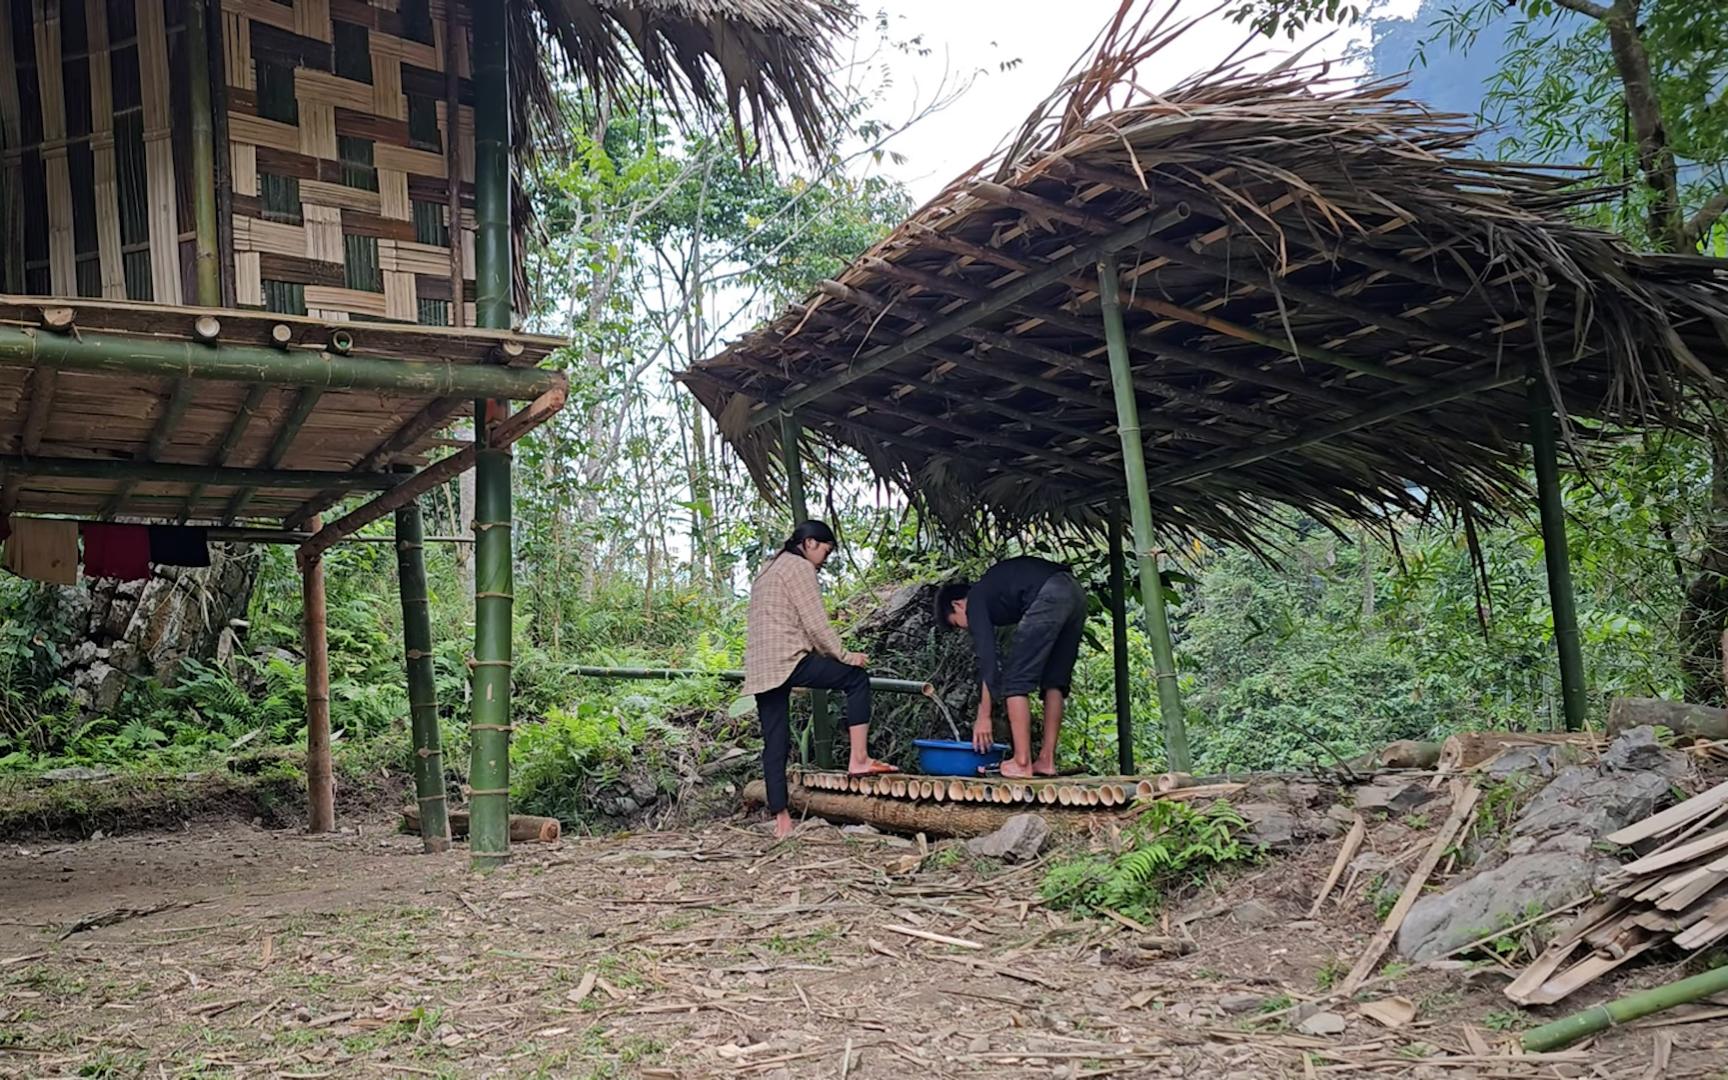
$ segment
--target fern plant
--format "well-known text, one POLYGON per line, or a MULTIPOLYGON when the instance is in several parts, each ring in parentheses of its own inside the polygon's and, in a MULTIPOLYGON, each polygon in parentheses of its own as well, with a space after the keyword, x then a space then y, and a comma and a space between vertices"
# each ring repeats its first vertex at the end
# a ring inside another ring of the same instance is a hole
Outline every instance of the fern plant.
POLYGON ((1113 856, 1094 854, 1055 865, 1042 881, 1041 896, 1048 907, 1091 913, 1106 910, 1133 917, 1146 917, 1157 911, 1170 889, 1201 882, 1215 865, 1253 860, 1259 849, 1242 838, 1247 825, 1230 804, 1221 800, 1204 809, 1173 801, 1157 801, 1125 832, 1123 851, 1113 856))

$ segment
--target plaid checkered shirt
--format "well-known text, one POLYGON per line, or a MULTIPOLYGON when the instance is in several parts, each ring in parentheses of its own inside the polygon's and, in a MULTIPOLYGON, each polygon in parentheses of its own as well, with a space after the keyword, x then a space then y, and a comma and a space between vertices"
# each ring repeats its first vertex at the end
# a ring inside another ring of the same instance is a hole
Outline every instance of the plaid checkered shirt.
POLYGON ((842 660, 848 655, 823 606, 814 565, 799 555, 782 552, 770 559, 752 584, 749 606, 743 694, 759 694, 783 686, 804 656, 815 653, 842 660))

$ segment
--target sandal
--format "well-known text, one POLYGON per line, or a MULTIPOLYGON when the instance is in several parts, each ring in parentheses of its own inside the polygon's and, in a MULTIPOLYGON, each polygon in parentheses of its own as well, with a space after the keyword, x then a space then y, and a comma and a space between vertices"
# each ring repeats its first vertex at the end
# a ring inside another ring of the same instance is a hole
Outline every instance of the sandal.
POLYGON ((896 767, 881 761, 874 761, 869 768, 861 772, 848 771, 849 776, 860 776, 897 773, 901 771, 896 767))

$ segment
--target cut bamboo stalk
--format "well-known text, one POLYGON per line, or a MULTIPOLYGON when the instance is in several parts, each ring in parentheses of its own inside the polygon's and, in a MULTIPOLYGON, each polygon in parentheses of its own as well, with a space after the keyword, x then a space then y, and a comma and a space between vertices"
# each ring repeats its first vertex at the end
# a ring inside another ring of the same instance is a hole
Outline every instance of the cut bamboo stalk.
POLYGON ((959 779, 951 779, 947 785, 947 797, 950 802, 966 802, 966 788, 964 782, 959 779))
POLYGON ((931 791, 931 796, 935 802, 941 803, 947 801, 949 788, 947 783, 941 780, 937 780, 932 782, 928 785, 931 791))
POLYGON ((1038 788, 1037 793, 1038 800, 1041 804, 1048 805, 1054 804, 1057 800, 1057 792, 1056 788, 1050 785, 1043 785, 1038 788))
POLYGON ((1641 821, 1605 836, 1605 841, 1617 845, 1628 846, 1665 833, 1695 820, 1728 803, 1728 781, 1641 821))
POLYGON ((1454 781, 1453 810, 1435 837, 1427 852, 1412 872, 1396 903, 1362 955, 1345 979, 1339 991, 1344 997, 1353 996, 1371 974, 1438 864, 1460 830, 1467 824, 1480 793, 1474 784, 1454 781))
POLYGON ((1329 872, 1308 913, 1310 920, 1318 916, 1324 902, 1330 894, 1363 841, 1366 831, 1365 821, 1360 814, 1356 814, 1329 872))

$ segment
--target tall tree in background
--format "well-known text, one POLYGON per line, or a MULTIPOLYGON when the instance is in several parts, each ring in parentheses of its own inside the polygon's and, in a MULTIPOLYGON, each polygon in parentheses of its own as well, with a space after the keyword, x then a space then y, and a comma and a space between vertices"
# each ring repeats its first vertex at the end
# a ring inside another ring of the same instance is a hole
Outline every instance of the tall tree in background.
MULTIPOLYGON (((1722 221, 1728 210, 1728 2, 1711 0, 1472 0, 1442 5, 1428 0, 1417 18, 1430 17, 1435 42, 1468 51, 1484 28, 1499 19, 1515 20, 1505 38, 1511 50, 1484 90, 1483 119, 1504 124, 1503 149, 1523 158, 1590 165, 1607 181, 1627 184, 1627 197, 1599 209, 1600 222, 1652 251, 1726 254, 1722 221)), ((1696 531, 1693 569, 1681 622, 1691 698, 1720 701, 1724 695, 1722 641, 1728 626, 1728 435, 1715 424, 1711 438, 1711 513, 1696 531)), ((1369 16, 1363 7, 1334 0, 1241 0, 1230 8, 1234 17, 1269 35, 1297 32, 1314 24, 1360 22, 1369 16)), ((1713 402, 1703 404, 1720 421, 1728 421, 1713 402)))

